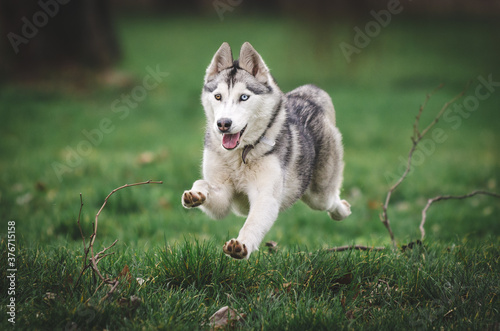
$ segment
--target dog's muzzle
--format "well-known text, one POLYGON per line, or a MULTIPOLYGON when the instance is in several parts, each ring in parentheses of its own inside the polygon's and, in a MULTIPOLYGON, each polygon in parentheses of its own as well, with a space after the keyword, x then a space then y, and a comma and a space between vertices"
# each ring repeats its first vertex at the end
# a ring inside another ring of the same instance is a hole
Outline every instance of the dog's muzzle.
MULTIPOLYGON (((246 125, 241 131, 233 134, 227 133, 223 133, 223 131, 219 129, 223 134, 222 141, 222 145, 226 150, 230 150, 234 149, 239 146, 241 137, 246 129, 246 125)), ((230 130, 225 130, 228 131, 230 130)))

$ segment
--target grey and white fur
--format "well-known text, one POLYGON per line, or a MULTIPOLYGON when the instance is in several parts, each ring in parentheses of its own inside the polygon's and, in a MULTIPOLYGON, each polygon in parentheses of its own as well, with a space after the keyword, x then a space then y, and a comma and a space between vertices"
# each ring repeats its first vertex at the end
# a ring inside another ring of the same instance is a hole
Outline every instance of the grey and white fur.
POLYGON ((232 239, 225 243, 222 250, 228 255, 237 259, 248 258, 253 251, 257 250, 262 240, 277 218, 279 213, 301 199, 313 209, 327 211, 333 220, 342 220, 351 214, 349 202, 339 199, 344 169, 342 138, 336 124, 334 107, 328 94, 314 85, 304 85, 284 95, 279 88, 261 57, 247 41, 241 47, 239 60, 233 61, 231 49, 227 43, 223 43, 207 68, 201 97, 207 120, 203 158, 203 179, 195 181, 191 189, 183 193, 182 203, 185 208, 199 207, 212 218, 222 219, 231 211, 247 218, 236 239, 232 239))

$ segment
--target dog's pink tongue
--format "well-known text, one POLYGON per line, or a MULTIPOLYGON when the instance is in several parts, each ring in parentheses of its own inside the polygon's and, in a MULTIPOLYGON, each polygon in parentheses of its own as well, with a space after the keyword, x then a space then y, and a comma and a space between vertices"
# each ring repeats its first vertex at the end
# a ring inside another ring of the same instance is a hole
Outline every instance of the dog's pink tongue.
POLYGON ((224 134, 222 140, 222 144, 224 148, 229 149, 233 149, 237 147, 239 142, 240 134, 241 133, 237 133, 235 134, 224 134))

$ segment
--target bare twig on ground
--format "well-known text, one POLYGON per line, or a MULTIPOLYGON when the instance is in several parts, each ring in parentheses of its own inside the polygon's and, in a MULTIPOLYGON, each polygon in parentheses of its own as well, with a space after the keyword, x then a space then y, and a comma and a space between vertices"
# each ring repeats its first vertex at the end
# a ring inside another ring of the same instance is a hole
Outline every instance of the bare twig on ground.
POLYGON ((162 184, 162 182, 161 181, 157 181, 147 180, 149 181, 130 184, 126 184, 111 191, 105 199, 103 204, 99 210, 95 217, 94 230, 93 234, 91 236, 91 243, 90 248, 91 246, 92 257, 93 255, 93 245, 97 233, 98 219, 110 196, 119 190, 129 187, 147 184, 162 184))
POLYGON ((385 250, 385 247, 372 247, 360 245, 345 245, 347 246, 343 246, 335 247, 327 249, 327 251, 332 252, 338 252, 350 250, 356 250, 369 251, 374 250, 376 251, 385 250))
POLYGON ((105 257, 115 253, 106 253, 106 251, 113 247, 117 242, 119 240, 115 240, 110 246, 106 247, 96 254, 94 254, 94 243, 97 235, 98 219, 110 196, 116 192, 127 187, 149 184, 162 184, 162 181, 157 181, 147 180, 149 181, 130 184, 126 184, 111 191, 105 199, 103 204, 95 216, 95 222, 93 225, 93 232, 90 236, 88 248, 86 245, 85 238, 81 227, 80 220, 83 203, 82 196, 80 193, 80 210, 77 223, 82 237, 84 248, 83 267, 75 286, 78 284, 86 269, 91 268, 101 281, 101 284, 97 287, 99 288, 104 284, 109 285, 110 289, 107 293, 106 296, 101 299, 101 302, 110 297, 116 289, 119 283, 120 276, 114 278, 104 277, 99 270, 97 264, 105 257), (89 259, 88 255, 89 251, 91 255, 89 259))
POLYGON ((419 143, 431 128, 437 123, 448 107, 465 94, 465 89, 461 93, 445 103, 432 122, 422 131, 419 130, 420 118, 431 96, 444 86, 442 84, 426 96, 426 99, 419 109, 414 125, 414 131, 411 138, 412 142, 412 146, 408 154, 407 165, 403 174, 389 190, 387 194, 383 208, 383 212, 380 216, 381 221, 387 229, 389 233, 393 246, 396 247, 396 244, 387 211, 392 194, 407 176, 411 169, 412 157, 419 143))
POLYGON ((441 196, 437 196, 428 200, 426 205, 422 211, 422 219, 420 224, 421 240, 423 240, 425 236, 425 230, 424 228, 427 217, 426 213, 430 206, 435 202, 444 200, 457 199, 465 199, 479 194, 492 196, 495 197, 500 198, 500 194, 492 192, 477 190, 468 194, 459 196, 453 196, 449 195, 441 196))

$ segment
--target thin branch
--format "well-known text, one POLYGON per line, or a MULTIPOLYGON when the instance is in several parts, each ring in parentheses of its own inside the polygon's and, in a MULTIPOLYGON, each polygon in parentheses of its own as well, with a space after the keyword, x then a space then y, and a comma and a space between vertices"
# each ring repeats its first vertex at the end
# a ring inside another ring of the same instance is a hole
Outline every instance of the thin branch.
POLYGON ((92 295, 86 300, 84 304, 87 305, 91 299, 98 291, 104 284, 104 282, 101 282, 98 286, 94 291, 92 295))
POLYGON ((420 135, 419 130, 419 122, 424 109, 427 105, 428 102, 433 95, 444 86, 444 84, 440 84, 437 88, 435 88, 432 92, 427 94, 424 103, 420 106, 419 111, 416 117, 413 128, 414 128, 414 133, 412 139, 412 141, 416 140, 420 135))
POLYGON ((425 236, 425 230, 424 228, 427 217, 426 213, 430 206, 435 202, 444 200, 457 199, 465 199, 474 196, 478 194, 487 195, 495 197, 500 198, 500 194, 492 192, 477 190, 468 194, 459 196, 453 196, 449 195, 443 196, 437 196, 428 200, 426 206, 423 208, 422 213, 422 219, 420 225, 421 238, 422 242, 425 236))
POLYGON ((114 255, 114 252, 110 252, 112 253, 103 254, 105 255, 99 257, 99 258, 96 259, 96 264, 97 264, 105 257, 110 255, 114 255))
POLYGON ((388 191, 383 207, 383 211, 380 217, 381 221, 388 230, 393 246, 396 247, 396 243, 392 229, 390 225, 390 221, 387 213, 388 207, 392 194, 408 175, 411 169, 412 159, 414 153, 419 143, 432 127, 437 123, 448 107, 465 94, 466 88, 459 94, 449 101, 445 103, 432 122, 422 131, 419 130, 420 118, 429 100, 434 93, 441 89, 443 85, 442 84, 429 94, 427 94, 424 102, 420 107, 413 126, 414 130, 413 135, 411 138, 412 142, 412 146, 409 151, 406 168, 403 174, 388 191))
POLYGON ((113 247, 117 242, 119 240, 115 240, 110 246, 106 247, 96 254, 94 254, 94 243, 97 235, 98 219, 109 198, 116 192, 127 187, 149 184, 162 184, 162 181, 157 181, 147 180, 149 181, 130 184, 126 184, 115 189, 109 193, 105 199, 103 204, 95 216, 95 222, 93 225, 93 233, 91 234, 88 247, 86 246, 85 239, 80 223, 80 217, 83 205, 82 195, 80 194, 81 205, 77 223, 81 233, 84 245, 84 261, 83 268, 75 285, 79 282, 83 274, 87 268, 91 268, 98 277, 100 278, 101 282, 97 289, 98 289, 104 284, 109 285, 111 289, 101 300, 101 302, 110 297, 116 289, 119 283, 119 278, 112 279, 103 276, 99 270, 97 264, 105 257, 115 253, 106 253, 106 251, 113 247), (88 256, 89 250, 91 254, 90 259, 88 256))
POLYGON ((93 247, 97 233, 98 219, 109 198, 116 192, 122 189, 129 187, 148 184, 162 184, 162 181, 157 181, 147 180, 149 181, 130 184, 126 184, 111 191, 105 199, 103 204, 97 213, 95 219, 94 227, 94 231, 91 236, 91 241, 89 245, 91 256, 90 260, 92 269, 96 273, 103 283, 110 285, 111 289, 101 301, 108 298, 115 290, 120 282, 117 279, 113 280, 104 277, 100 272, 97 266, 98 261, 100 261, 104 256, 100 257, 100 254, 102 254, 106 251, 111 248, 116 244, 117 240, 116 240, 109 246, 105 248, 100 252, 96 255, 94 255, 93 247))
POLYGON ((421 133, 419 137, 419 142, 423 136, 436 124, 449 106, 462 97, 465 93, 468 87, 468 84, 463 91, 452 99, 444 104, 438 114, 434 119, 421 133))
POLYGON ((370 251, 372 250, 379 251, 387 249, 384 247, 372 247, 360 245, 345 245, 347 246, 343 246, 335 247, 327 249, 327 251, 332 252, 338 252, 350 250, 355 250, 370 251))
POLYGON ((115 240, 111 245, 105 248, 101 251, 95 255, 95 258, 100 260, 101 259, 105 256, 112 254, 114 253, 109 253, 102 256, 100 255, 104 253, 109 249, 112 248, 117 242, 119 240, 115 240))
POLYGON ((114 292, 119 284, 119 283, 118 279, 116 279, 109 283, 108 283, 111 287, 111 288, 106 294, 100 301, 99 303, 101 303, 110 297, 114 292))
POLYGON ((92 252, 92 257, 93 255, 93 246, 97 232, 98 220, 98 216, 99 218, 100 214, 107 203, 107 202, 111 195, 118 191, 127 187, 142 185, 147 184, 161 184, 164 182, 160 181, 156 181, 148 180, 149 181, 130 184, 126 184, 111 191, 105 199, 103 204, 99 210, 95 217, 94 229, 94 233, 91 236, 91 245, 90 245, 92 252))

